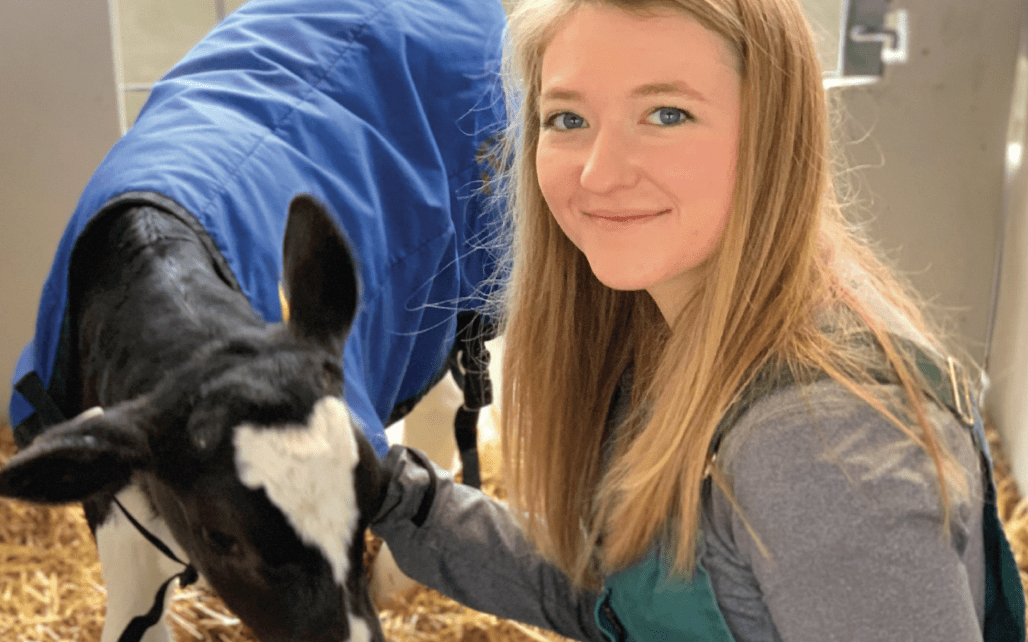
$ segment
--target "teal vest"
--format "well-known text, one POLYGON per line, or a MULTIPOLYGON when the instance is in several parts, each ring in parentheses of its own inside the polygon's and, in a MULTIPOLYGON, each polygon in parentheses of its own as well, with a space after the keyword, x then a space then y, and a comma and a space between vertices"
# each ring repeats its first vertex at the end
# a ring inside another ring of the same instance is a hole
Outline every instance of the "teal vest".
MULTIPOLYGON (((596 607, 594 616, 597 624, 611 642, 671 641, 735 642, 720 611, 707 571, 700 562, 703 544, 701 538, 697 555, 697 566, 691 578, 672 577, 658 550, 654 550, 640 562, 606 578, 604 592, 596 607)), ((998 517, 991 459, 981 418, 965 383, 958 376, 951 361, 945 368, 919 348, 901 340, 899 344, 911 350, 933 396, 971 429, 972 438, 979 453, 983 478, 983 529, 985 556, 985 603, 984 642, 1005 642, 1026 640, 1025 599, 1016 563, 998 517)), ((716 452, 724 436, 747 409, 762 397, 793 382, 789 375, 761 373, 741 396, 742 401, 732 406, 719 425, 711 445, 712 452, 716 452)), ((891 378, 884 375, 878 379, 886 384, 891 378)))
POLYGON ((595 615, 599 627, 612 642, 651 640, 671 640, 715 642, 734 642, 718 606, 707 572, 699 561, 700 549, 696 568, 691 579, 669 579, 668 564, 659 562, 659 554, 655 552, 641 562, 607 578, 605 595, 597 604, 595 615))

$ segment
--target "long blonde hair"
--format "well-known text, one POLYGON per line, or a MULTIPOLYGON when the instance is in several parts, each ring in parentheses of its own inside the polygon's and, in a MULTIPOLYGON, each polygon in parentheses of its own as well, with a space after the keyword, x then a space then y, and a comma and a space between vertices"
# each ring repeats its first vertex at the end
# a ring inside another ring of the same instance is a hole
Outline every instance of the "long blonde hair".
MULTIPOLYGON (((834 192, 828 117, 820 69, 807 24, 795 0, 522 0, 511 14, 505 72, 512 109, 505 144, 506 174, 503 197, 510 212, 504 308, 505 355, 503 364, 502 429, 505 468, 512 502, 538 548, 581 585, 596 586, 603 575, 631 564, 659 539, 670 543, 676 572, 693 571, 707 449, 719 420, 754 374, 769 362, 796 371, 823 370, 878 409, 927 450, 944 480, 952 460, 927 420, 916 366, 891 343, 881 311, 856 294, 857 284, 872 291, 931 345, 933 340, 918 307, 844 220, 834 192), (551 38, 577 7, 597 2, 637 13, 669 8, 683 12, 722 37, 736 53, 741 80, 740 145, 732 210, 720 245, 708 262, 704 286, 669 327, 646 292, 621 292, 603 286, 593 275, 586 260, 557 226, 539 189, 534 162, 540 127, 538 108, 542 57, 551 38), (875 390, 867 366, 874 358, 853 346, 853 333, 870 331, 878 340, 903 389, 904 422, 875 390), (632 410, 615 435, 604 439, 612 395, 629 363, 633 365, 632 410)), ((940 482, 944 510, 948 520, 947 483, 940 482)))

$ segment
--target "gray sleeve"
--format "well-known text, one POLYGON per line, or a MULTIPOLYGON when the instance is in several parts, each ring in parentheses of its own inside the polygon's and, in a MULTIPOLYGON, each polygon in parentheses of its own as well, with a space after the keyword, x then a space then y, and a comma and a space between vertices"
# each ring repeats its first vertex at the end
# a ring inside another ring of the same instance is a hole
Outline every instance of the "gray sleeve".
POLYGON ((726 440, 720 458, 742 512, 735 512, 717 489, 709 528, 712 581, 727 619, 739 640, 778 639, 793 642, 899 640, 980 641, 984 596, 981 524, 981 487, 976 454, 965 429, 943 409, 932 406, 930 417, 967 477, 967 490, 951 489, 952 515, 949 529, 945 531, 935 467, 926 453, 872 408, 832 382, 770 397, 748 413, 726 440), (747 528, 746 521, 769 553, 766 557, 747 528), (774 630, 747 630, 762 623, 774 630))
POLYGON ((372 526, 372 531, 387 542, 400 568, 412 578, 473 609, 554 631, 566 637, 582 640, 604 640, 592 616, 599 594, 575 590, 565 575, 542 557, 526 539, 505 505, 490 498, 480 491, 454 482, 451 475, 410 449, 394 445, 383 462, 391 477, 384 504, 372 526))

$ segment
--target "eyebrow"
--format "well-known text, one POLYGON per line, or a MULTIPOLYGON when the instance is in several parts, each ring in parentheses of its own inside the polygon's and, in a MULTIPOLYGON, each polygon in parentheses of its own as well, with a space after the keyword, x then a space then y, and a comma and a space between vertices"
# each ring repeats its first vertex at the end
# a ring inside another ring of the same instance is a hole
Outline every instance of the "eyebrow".
MULTIPOLYGON (((672 82, 659 82, 640 85, 631 91, 632 96, 641 97, 659 95, 681 95, 705 102, 706 98, 699 92, 686 83, 676 81, 672 82)), ((554 87, 542 92, 541 99, 576 101, 581 100, 582 96, 580 92, 558 87, 554 87)))
POLYGON ((541 94, 540 98, 551 100, 560 100, 573 101, 580 100, 581 96, 580 92, 559 88, 559 87, 548 89, 541 94))
POLYGON ((631 93, 634 96, 646 96, 668 94, 684 95, 698 100, 706 102, 706 98, 698 91, 689 85, 683 82, 676 81, 674 82, 666 82, 650 83, 642 85, 634 89, 631 93))

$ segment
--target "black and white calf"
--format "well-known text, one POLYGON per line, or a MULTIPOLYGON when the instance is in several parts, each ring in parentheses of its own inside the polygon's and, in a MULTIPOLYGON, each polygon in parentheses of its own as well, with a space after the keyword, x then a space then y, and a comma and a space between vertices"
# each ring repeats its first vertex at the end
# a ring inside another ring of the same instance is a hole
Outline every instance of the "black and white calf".
MULTIPOLYGON (((348 245, 317 201, 301 195, 292 201, 284 241, 284 289, 291 313, 287 324, 268 324, 257 315, 243 294, 228 286, 194 228, 169 213, 150 206, 131 207, 95 220, 81 238, 73 256, 70 318, 76 335, 82 407, 96 407, 43 433, 0 470, 0 495, 50 503, 82 501, 97 539, 109 599, 103 642, 114 642, 133 618, 148 611, 161 584, 180 569, 141 536, 112 501, 115 496, 142 523, 198 569, 230 607, 265 642, 333 642, 383 639, 362 566, 364 528, 381 501, 376 454, 343 404, 342 348, 358 304, 358 278, 348 245)), ((147 631, 146 641, 169 640, 164 623, 147 631)))

